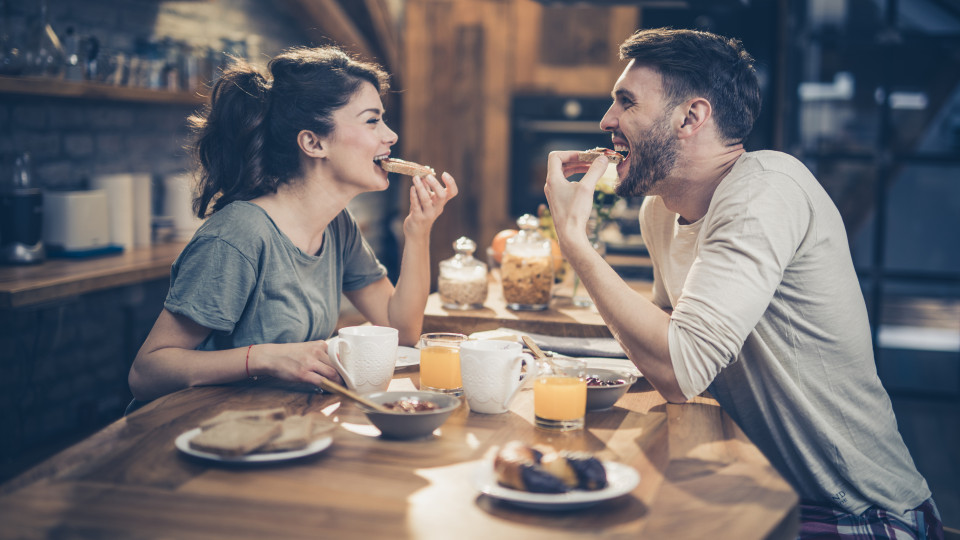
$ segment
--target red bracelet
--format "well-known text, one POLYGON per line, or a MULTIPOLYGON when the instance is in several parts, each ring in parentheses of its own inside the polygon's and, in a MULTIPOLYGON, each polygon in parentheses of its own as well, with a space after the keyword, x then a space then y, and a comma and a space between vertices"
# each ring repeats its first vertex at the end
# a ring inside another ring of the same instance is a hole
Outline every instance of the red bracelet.
POLYGON ((255 380, 257 378, 252 376, 251 376, 249 368, 249 360, 250 350, 252 349, 253 345, 254 344, 252 344, 248 346, 248 347, 246 355, 246 362, 245 364, 247 377, 255 380))

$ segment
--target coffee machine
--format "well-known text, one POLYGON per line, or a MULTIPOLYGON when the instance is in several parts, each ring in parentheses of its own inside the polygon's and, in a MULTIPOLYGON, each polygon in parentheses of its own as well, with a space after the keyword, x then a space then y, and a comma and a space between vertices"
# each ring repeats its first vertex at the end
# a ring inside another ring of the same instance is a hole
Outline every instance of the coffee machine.
POLYGON ((25 153, 16 157, 11 178, 7 181, 0 182, 0 264, 36 264, 45 261, 45 251, 42 239, 43 207, 43 192, 35 183, 29 154, 25 153))

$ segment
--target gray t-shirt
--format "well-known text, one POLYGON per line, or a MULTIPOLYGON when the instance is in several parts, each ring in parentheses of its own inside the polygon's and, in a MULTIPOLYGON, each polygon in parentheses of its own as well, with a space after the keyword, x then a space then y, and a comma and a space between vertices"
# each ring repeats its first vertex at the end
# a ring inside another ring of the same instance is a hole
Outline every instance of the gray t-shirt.
POLYGON ((172 265, 170 289, 163 307, 213 331, 197 350, 221 350, 262 343, 290 343, 325 339, 333 333, 339 316, 341 292, 360 289, 384 277, 386 271, 362 237, 358 225, 347 210, 342 211, 325 230, 321 250, 315 255, 303 253, 275 224, 263 209, 251 202, 237 201, 224 207, 206 220, 172 265))
POLYGON ((670 355, 680 387, 688 398, 708 389, 803 499, 835 505, 857 515, 872 504, 898 514, 918 506, 931 495, 900 436, 891 403, 877 375, 866 308, 852 261, 842 220, 832 200, 802 163, 785 153, 765 151, 744 154, 715 190, 705 217, 691 225, 678 225, 677 214, 666 209, 659 197, 647 197, 641 209, 641 231, 654 263, 654 299, 660 306, 673 308, 669 330, 670 355))

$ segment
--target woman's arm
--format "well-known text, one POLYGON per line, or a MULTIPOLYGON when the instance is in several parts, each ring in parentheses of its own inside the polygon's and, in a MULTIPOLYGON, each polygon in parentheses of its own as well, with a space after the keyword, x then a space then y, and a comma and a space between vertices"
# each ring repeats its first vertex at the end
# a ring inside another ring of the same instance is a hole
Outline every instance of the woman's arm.
POLYGON ((194 349, 210 334, 211 330, 196 323, 190 319, 164 309, 161 313, 135 358, 127 379, 134 397, 140 401, 148 401, 172 392, 197 385, 221 384, 242 380, 248 376, 267 375, 290 381, 319 385, 321 376, 338 381, 340 376, 329 363, 325 341, 285 344, 263 344, 218 351, 199 351, 194 349))
POLYGON ((442 212, 446 203, 458 194, 458 189, 454 178, 448 173, 443 173, 441 182, 431 175, 423 179, 414 177, 410 193, 410 212, 404 221, 404 244, 399 277, 395 288, 385 278, 356 291, 349 291, 344 293, 359 311, 373 324, 398 328, 401 345, 413 346, 419 338, 430 285, 430 244, 429 239, 433 224, 442 212))

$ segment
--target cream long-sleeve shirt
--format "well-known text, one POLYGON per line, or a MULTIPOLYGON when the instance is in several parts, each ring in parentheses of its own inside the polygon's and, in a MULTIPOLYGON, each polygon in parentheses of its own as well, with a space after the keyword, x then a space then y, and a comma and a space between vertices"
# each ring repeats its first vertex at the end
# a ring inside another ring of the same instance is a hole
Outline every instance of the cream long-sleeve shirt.
POLYGON ((669 330, 670 355, 680 387, 688 398, 708 389, 803 499, 836 506, 857 515, 873 504, 896 514, 914 508, 931 496, 927 484, 916 468, 898 431, 890 400, 877 375, 866 308, 851 258, 843 222, 836 207, 809 170, 795 158, 777 151, 746 152, 717 188, 704 218, 690 225, 678 225, 678 215, 666 209, 658 196, 645 199, 640 216, 642 233, 654 263, 654 302, 673 309, 669 330))

